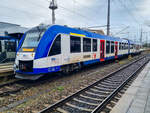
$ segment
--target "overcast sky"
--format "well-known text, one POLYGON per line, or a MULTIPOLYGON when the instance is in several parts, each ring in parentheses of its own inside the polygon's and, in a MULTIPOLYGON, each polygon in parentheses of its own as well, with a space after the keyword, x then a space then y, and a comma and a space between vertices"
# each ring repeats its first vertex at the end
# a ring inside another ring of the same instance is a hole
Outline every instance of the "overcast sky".
MULTIPOLYGON (((111 0, 111 34, 116 35, 114 36, 126 37, 135 40, 135 39, 139 39, 140 35, 140 30, 142 26, 144 32, 148 32, 150 31, 149 27, 146 26, 150 24, 150 0, 111 0), (126 29, 120 34, 117 33, 122 30, 124 30, 122 29, 126 29)), ((57 0, 58 7, 59 7, 56 11, 56 24, 66 25, 78 27, 82 27, 97 26, 106 25, 107 11, 107 0, 57 0)), ((49 7, 49 0, 1 0, 0 9, 0 21, 18 24, 24 27, 32 27, 40 24, 41 23, 51 24, 51 12, 48 7, 49 7)), ((146 33, 144 33, 143 35, 143 39, 145 42, 146 38, 146 33)), ((106 30, 105 26, 104 28, 100 28, 104 30, 106 30)), ((150 36, 150 33, 147 33, 148 36, 150 36)))

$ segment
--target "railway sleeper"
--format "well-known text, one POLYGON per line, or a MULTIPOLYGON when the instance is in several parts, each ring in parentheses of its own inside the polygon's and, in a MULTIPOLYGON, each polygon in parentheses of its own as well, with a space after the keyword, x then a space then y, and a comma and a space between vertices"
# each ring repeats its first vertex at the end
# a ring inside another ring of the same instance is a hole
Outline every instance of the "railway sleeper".
POLYGON ((66 105, 64 105, 60 108, 68 112, 69 113, 74 113, 72 112, 76 113, 80 113, 82 110, 82 113, 91 113, 91 111, 87 110, 87 112, 85 108, 84 111, 79 108, 80 107, 75 108, 74 106, 70 106, 65 104, 66 105))
POLYGON ((78 110, 83 111, 92 112, 93 109, 86 108, 77 106, 69 103, 66 103, 66 105, 72 107, 73 108, 80 109, 78 110))
POLYGON ((93 86, 97 89, 102 91, 111 92, 115 90, 113 89, 108 89, 96 86, 93 86))
POLYGON ((111 93, 104 93, 98 92, 91 90, 86 91, 88 92, 99 95, 106 96, 110 94, 111 93))
POLYGON ((104 85, 100 83, 99 85, 98 83, 98 86, 106 88, 110 88, 108 89, 112 88, 110 89, 115 89, 119 86, 117 85, 104 85))
POLYGON ((69 112, 61 108, 57 108, 56 110, 61 113, 69 113, 69 112))
POLYGON ((106 107, 110 109, 111 109, 115 106, 114 105, 109 103, 106 107))
POLYGON ((104 94, 110 94, 110 92, 103 91, 95 89, 96 88, 92 88, 89 90, 93 90, 92 91, 104 94))
POLYGON ((73 100, 81 103, 87 104, 93 106, 98 106, 99 104, 94 103, 81 100, 77 99, 78 98, 73 98, 73 100))
POLYGON ((97 101, 103 102, 102 101, 104 100, 100 98, 96 98, 88 96, 87 96, 80 94, 80 98, 81 97, 92 100, 97 101))
POLYGON ((121 81, 116 80, 108 78, 105 80, 103 81, 105 82, 116 83, 120 83, 121 81))
POLYGON ((121 83, 122 82, 118 82, 120 81, 115 82, 104 80, 105 81, 101 82, 101 84, 106 85, 117 85, 121 83))
POLYGON ((116 102, 112 100, 111 99, 110 103, 116 105, 117 102, 116 102))
POLYGON ((96 96, 100 98, 104 98, 103 99, 107 97, 108 95, 97 94, 92 92, 86 91, 85 92, 85 93, 91 95, 96 96))
POLYGON ((113 78, 107 78, 106 80, 114 82, 121 82, 125 79, 121 78, 117 79, 118 78, 111 79, 113 78))

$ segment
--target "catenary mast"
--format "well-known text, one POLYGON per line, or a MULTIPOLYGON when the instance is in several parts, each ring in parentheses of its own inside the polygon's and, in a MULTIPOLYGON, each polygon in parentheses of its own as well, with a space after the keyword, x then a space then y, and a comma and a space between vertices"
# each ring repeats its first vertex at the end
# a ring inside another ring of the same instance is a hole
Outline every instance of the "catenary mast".
POLYGON ((50 6, 49 7, 52 11, 52 24, 55 24, 56 19, 55 16, 55 10, 59 8, 58 7, 55 0, 53 0, 50 2, 50 6))

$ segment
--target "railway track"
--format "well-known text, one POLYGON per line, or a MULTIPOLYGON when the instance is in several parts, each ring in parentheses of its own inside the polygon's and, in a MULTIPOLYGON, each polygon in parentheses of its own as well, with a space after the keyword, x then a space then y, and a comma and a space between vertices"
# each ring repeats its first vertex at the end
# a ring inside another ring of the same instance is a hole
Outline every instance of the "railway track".
POLYGON ((42 113, 92 113, 90 112, 94 113, 101 112, 102 110, 117 93, 136 75, 149 60, 150 58, 149 56, 145 56, 129 64, 122 67, 116 71, 99 80, 93 84, 81 90, 80 90, 72 95, 52 105, 41 111, 39 112, 42 113))

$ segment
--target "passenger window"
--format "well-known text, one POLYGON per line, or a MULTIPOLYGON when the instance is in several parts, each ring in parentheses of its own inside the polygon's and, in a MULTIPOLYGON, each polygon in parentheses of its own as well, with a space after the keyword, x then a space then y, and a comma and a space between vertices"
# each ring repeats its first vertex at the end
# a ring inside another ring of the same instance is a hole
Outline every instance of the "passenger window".
POLYGON ((122 46, 122 50, 124 50, 124 43, 122 43, 121 46, 122 46))
POLYGON ((51 49, 49 53, 49 57, 50 56, 61 54, 61 35, 58 35, 54 41, 52 45, 51 49))
POLYGON ((110 41, 106 41, 106 54, 109 54, 110 52, 110 41))
POLYGON ((126 51, 128 48, 128 43, 126 43, 126 51))
POLYGON ((114 43, 115 42, 111 41, 111 53, 114 53, 114 43))
POLYGON ((91 39, 87 38, 83 38, 83 52, 91 52, 91 39))
POLYGON ((120 42, 119 44, 119 50, 123 49, 122 48, 122 46, 120 42))
POLYGON ((124 51, 126 48, 126 44, 124 42, 124 51))
POLYGON ((132 50, 134 46, 132 43, 132 50))
POLYGON ((16 42, 14 41, 5 41, 5 50, 9 52, 16 52, 16 42))
POLYGON ((0 52, 2 52, 2 45, 0 40, 0 52))
POLYGON ((76 53, 81 52, 81 38, 80 37, 70 36, 70 52, 72 53, 76 53))
POLYGON ((97 39, 93 39, 93 52, 96 52, 97 50, 97 39))

